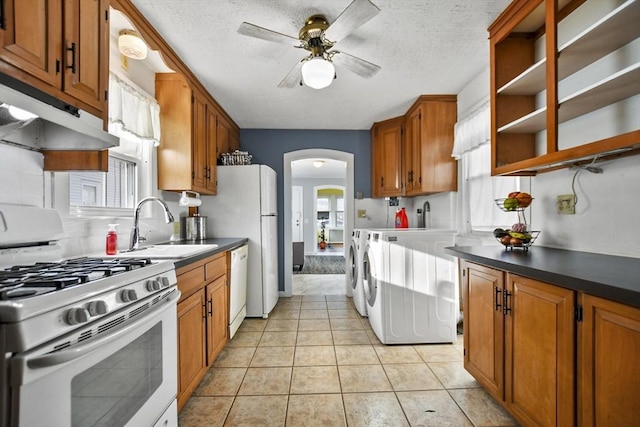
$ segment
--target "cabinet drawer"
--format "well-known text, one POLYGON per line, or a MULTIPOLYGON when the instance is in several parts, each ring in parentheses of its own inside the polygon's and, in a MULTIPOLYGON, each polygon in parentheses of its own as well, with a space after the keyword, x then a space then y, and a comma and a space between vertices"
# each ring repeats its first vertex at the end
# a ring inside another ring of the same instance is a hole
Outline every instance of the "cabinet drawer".
POLYGON ((201 266, 181 274, 177 277, 178 287, 182 294, 180 301, 184 300, 186 298, 195 292, 204 287, 205 277, 205 271, 204 266, 201 266))
POLYGON ((206 282, 217 278, 225 274, 226 270, 226 252, 218 255, 215 259, 205 264, 205 274, 206 282))

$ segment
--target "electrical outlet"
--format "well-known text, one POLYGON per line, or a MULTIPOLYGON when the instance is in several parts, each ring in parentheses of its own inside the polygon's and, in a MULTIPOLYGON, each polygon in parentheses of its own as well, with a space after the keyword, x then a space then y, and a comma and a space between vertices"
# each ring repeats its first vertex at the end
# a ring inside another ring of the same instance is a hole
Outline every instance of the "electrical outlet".
POLYGON ((575 196, 572 194, 568 195, 558 195, 556 204, 557 208, 557 214, 565 214, 570 215, 575 214, 575 196))
POLYGON ((367 218, 367 214, 365 209, 358 209, 357 212, 357 217, 360 218, 367 218))

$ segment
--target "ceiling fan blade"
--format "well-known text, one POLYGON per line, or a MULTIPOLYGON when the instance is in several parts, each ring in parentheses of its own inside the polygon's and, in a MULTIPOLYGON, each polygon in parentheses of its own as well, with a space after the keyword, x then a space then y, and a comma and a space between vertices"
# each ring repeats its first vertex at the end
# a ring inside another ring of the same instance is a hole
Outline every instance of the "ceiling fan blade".
POLYGON ((325 37, 332 42, 338 42, 347 36, 356 29, 371 19, 379 13, 380 9, 369 0, 354 0, 329 27, 325 32, 325 37))
POLYGON ((343 67, 360 76, 366 78, 372 78, 381 68, 380 66, 341 51, 333 50, 329 52, 336 55, 332 57, 332 61, 339 67, 343 67))
POLYGON ((278 85, 279 88, 293 88, 299 85, 301 81, 301 69, 302 65, 308 58, 307 56, 301 60, 296 63, 296 64, 291 70, 278 85))
POLYGON ((237 31, 240 34, 261 39, 268 41, 295 46, 300 44, 300 39, 277 32, 252 24, 245 22, 243 22, 240 26, 237 31))

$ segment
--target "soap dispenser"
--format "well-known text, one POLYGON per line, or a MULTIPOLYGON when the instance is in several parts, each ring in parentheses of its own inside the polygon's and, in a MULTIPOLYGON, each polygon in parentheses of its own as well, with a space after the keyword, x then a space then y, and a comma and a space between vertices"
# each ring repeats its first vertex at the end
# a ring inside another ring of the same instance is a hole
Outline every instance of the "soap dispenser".
POLYGON ((117 255, 117 243, 118 237, 116 228, 119 224, 109 224, 109 228, 106 237, 106 255, 117 255))

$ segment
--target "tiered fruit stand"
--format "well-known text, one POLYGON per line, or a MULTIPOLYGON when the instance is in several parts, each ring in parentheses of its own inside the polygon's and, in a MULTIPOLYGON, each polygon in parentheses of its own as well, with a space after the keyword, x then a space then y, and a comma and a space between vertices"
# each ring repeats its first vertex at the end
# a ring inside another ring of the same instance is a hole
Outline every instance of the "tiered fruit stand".
POLYGON ((506 250, 513 249, 528 251, 540 233, 541 231, 529 230, 526 220, 525 210, 529 206, 530 202, 525 205, 527 206, 516 205, 508 202, 508 198, 495 199, 496 205, 505 212, 517 212, 518 222, 526 227, 524 232, 508 230, 503 230, 504 234, 495 235, 500 229, 494 230, 494 235, 500 244, 504 245, 506 250), (510 239, 506 239, 506 236, 510 236, 510 239))

